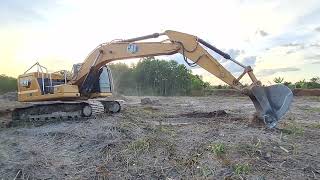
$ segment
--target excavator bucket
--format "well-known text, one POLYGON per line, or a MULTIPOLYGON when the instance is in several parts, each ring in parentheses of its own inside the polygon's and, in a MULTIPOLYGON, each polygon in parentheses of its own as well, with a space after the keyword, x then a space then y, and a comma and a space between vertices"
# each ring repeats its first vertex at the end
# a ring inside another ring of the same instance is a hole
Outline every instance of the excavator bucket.
POLYGON ((288 87, 281 84, 276 84, 278 85, 266 86, 268 87, 260 86, 253 86, 251 89, 251 93, 250 97, 256 109, 259 118, 263 120, 266 125, 270 128, 271 128, 275 127, 277 123, 287 111, 288 111, 293 98, 293 94, 292 92, 288 87))

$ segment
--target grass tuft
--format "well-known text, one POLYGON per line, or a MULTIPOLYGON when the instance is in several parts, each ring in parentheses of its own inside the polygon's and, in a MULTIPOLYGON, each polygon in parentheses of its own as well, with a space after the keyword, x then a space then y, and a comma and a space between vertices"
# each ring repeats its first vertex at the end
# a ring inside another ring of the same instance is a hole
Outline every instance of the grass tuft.
POLYGON ((209 145, 209 151, 213 153, 217 156, 219 157, 225 154, 226 152, 226 147, 224 143, 219 143, 217 144, 213 144, 209 145))
POLYGON ((234 167, 234 171, 237 175, 244 174, 248 174, 250 170, 250 168, 249 164, 245 163, 247 164, 236 164, 234 167))
POLYGON ((253 143, 242 143, 237 145, 236 148, 240 154, 249 156, 250 157, 259 156, 261 154, 261 150, 262 146, 261 142, 258 138, 258 141, 255 143, 251 142, 253 143))
POLYGON ((296 136, 300 136, 304 134, 304 130, 302 126, 296 123, 290 123, 286 125, 285 126, 282 130, 282 132, 283 132, 290 135, 296 136))
POLYGON ((128 149, 136 152, 143 152, 149 149, 150 145, 147 139, 143 138, 139 139, 138 139, 132 142, 128 145, 128 149))

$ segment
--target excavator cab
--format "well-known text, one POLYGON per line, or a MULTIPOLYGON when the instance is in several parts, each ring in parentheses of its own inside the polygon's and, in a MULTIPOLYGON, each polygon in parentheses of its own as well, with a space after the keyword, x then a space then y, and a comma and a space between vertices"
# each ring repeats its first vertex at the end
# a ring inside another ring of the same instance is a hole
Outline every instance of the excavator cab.
MULTIPOLYGON (((112 96, 113 86, 113 82, 112 75, 111 71, 107 65, 105 65, 98 70, 97 74, 93 80, 94 81, 89 81, 91 87, 89 92, 86 93, 87 97, 91 98, 104 97, 108 97, 112 96)), ((79 71, 82 65, 82 63, 77 63, 79 64, 74 64, 72 70, 73 77, 71 78, 77 78, 79 71)))
POLYGON ((113 86, 112 76, 111 71, 106 65, 99 70, 99 77, 94 83, 91 95, 90 94, 90 98, 101 97, 108 97, 112 96, 113 86))

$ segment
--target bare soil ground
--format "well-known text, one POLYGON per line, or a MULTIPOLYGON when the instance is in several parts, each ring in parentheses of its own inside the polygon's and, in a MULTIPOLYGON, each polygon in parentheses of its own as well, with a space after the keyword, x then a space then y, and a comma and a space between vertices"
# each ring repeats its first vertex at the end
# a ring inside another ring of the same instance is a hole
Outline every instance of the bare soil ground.
MULTIPOLYGON (((140 104, 141 97, 126 97, 123 111, 117 114, 109 115, 102 115, 91 119, 47 124, 39 127, 27 126, 0 129, 0 179, 129 179, 257 179, 320 179, 320 121, 320 97, 295 97, 290 111, 280 123, 276 129, 268 129, 256 123, 252 123, 251 117, 255 110, 249 98, 232 96, 228 97, 214 96, 208 97, 151 97, 152 103, 140 104)), ((4 123, 9 121, 4 110, 20 105, 16 101, 0 100, 2 113, 0 121, 4 123)))

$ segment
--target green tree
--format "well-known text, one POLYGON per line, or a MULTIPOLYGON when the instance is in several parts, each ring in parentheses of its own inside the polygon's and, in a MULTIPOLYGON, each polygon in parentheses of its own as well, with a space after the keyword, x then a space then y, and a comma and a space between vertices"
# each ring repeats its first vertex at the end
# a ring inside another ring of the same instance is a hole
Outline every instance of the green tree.
POLYGON ((320 78, 318 77, 314 77, 310 79, 310 82, 316 83, 320 83, 320 78))
POLYGON ((298 88, 306 88, 306 80, 304 79, 302 80, 301 80, 295 83, 295 87, 298 88))
POLYGON ((281 84, 284 80, 284 78, 282 77, 276 77, 276 79, 275 77, 273 81, 278 84, 281 84))
POLYGON ((12 77, 7 76, 3 74, 1 75, 0 76, 0 92, 1 94, 4 93, 12 91, 17 91, 17 79, 12 77))

